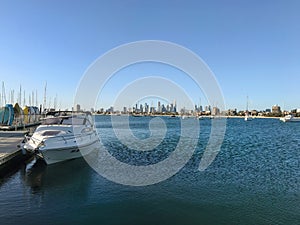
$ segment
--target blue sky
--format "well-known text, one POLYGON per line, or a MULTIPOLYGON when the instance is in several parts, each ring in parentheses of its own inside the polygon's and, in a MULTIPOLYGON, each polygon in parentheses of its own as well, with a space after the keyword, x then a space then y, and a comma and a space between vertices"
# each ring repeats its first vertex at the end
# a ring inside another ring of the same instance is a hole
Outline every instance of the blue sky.
MULTIPOLYGON (((48 91, 47 96, 49 101, 54 102, 54 97, 58 95, 58 104, 63 108, 70 108, 72 104, 74 95, 81 78, 91 63, 106 52, 120 45, 135 41, 146 40, 162 40, 176 43, 189 49, 202 58, 214 73, 223 92, 227 108, 245 109, 246 98, 249 94, 250 108, 265 109, 277 103, 287 109, 300 108, 299 92, 300 76, 300 1, 295 1, 177 1, 37 1, 13 1, 0 1, 0 80, 5 82, 6 91, 15 90, 16 97, 20 83, 27 94, 37 90, 40 104, 42 101, 44 85, 47 80, 48 91)), ((104 99, 98 102, 104 107, 109 107, 112 103, 109 93, 117 92, 121 87, 118 79, 112 79, 104 99)), ((197 104, 200 94, 193 89, 192 84, 186 79, 183 86, 197 104)), ((141 73, 132 75, 131 69, 131 79, 139 77, 141 73)), ((149 73, 154 74, 154 68, 149 69, 149 73)), ((157 76, 162 71, 157 67, 157 76)), ((171 79, 173 75, 164 74, 171 79)), ((144 76, 148 72, 143 70, 144 76)))

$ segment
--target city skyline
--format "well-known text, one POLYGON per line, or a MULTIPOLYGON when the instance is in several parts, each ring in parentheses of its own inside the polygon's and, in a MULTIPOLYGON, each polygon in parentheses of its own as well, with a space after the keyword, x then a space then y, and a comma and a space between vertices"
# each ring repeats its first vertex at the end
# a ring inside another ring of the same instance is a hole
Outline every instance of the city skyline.
MULTIPOLYGON (((172 42, 188 48, 204 60, 215 75, 224 96, 226 108, 237 108, 242 110, 246 108, 246 96, 249 96, 249 107, 262 110, 278 104, 288 111, 300 107, 300 103, 297 97, 300 80, 300 66, 298 62, 300 57, 300 33, 299 16, 300 1, 289 1, 263 2, 259 1, 243 2, 234 0, 229 2, 216 1, 162 2, 158 1, 144 2, 126 2, 118 1, 106 2, 90 1, 89 3, 79 2, 38 2, 34 1, 18 2, 18 8, 13 2, 5 1, 1 4, 0 25, 1 34, 0 41, 0 80, 5 82, 6 94, 13 90, 17 93, 21 84, 27 95, 32 92, 37 93, 39 102, 43 103, 44 86, 47 81, 48 103, 54 104, 54 98, 62 108, 71 108, 78 84, 88 67, 100 56, 120 45, 141 40, 160 40, 172 42)), ((181 85, 195 104, 199 104, 199 97, 205 106, 206 98, 186 75, 175 69, 160 65, 136 65, 117 72, 101 93, 102 97, 97 104, 109 107, 114 104, 114 98, 124 86, 136 79, 147 76, 161 76, 181 85)), ((178 100, 178 104, 183 106, 185 103, 178 100)), ((219 103, 209 103, 214 106, 219 103)))
MULTIPOLYGON (((201 107, 202 111, 206 111, 207 106, 211 109, 214 107, 218 108, 218 106, 209 104, 206 100, 204 104, 201 103, 201 97, 198 102, 193 102, 193 106, 188 107, 184 105, 178 106, 175 98, 172 102, 165 99, 152 97, 143 99, 133 104, 118 106, 117 107, 112 104, 104 106, 98 105, 94 107, 86 108, 81 108, 81 105, 77 103, 73 103, 76 105, 71 105, 66 107, 62 107, 59 101, 57 93, 54 98, 50 97, 46 94, 46 106, 44 106, 45 96, 41 94, 39 96, 37 91, 31 91, 24 97, 25 90, 19 91, 15 91, 14 89, 10 89, 6 92, 4 97, 1 90, 0 97, 0 102, 3 107, 6 104, 13 104, 17 103, 21 106, 37 106, 46 109, 66 110, 75 109, 78 107, 84 110, 89 110, 93 109, 96 111, 101 109, 105 111, 109 110, 111 108, 115 109, 115 111, 121 111, 125 108, 133 110, 138 104, 139 108, 143 105, 147 104, 149 108, 154 108, 155 110, 159 108, 158 104, 160 103, 165 106, 174 105, 177 109, 182 110, 182 109, 189 110, 195 110, 194 106, 201 107), (6 103, 4 103, 4 99, 6 99, 6 103), (151 99, 148 102, 147 99, 151 99)), ((287 110, 284 105, 276 104, 271 105, 264 108, 259 108, 251 107, 250 103, 249 111, 253 110, 262 111, 267 111, 272 109, 272 107, 279 106, 282 111, 290 112, 294 110, 300 111, 300 107, 293 106, 287 110)), ((243 108, 234 107, 234 106, 230 108, 225 106, 225 111, 230 110, 243 111, 247 111, 246 106, 243 108)), ((20 85, 20 90, 22 88, 20 85)))

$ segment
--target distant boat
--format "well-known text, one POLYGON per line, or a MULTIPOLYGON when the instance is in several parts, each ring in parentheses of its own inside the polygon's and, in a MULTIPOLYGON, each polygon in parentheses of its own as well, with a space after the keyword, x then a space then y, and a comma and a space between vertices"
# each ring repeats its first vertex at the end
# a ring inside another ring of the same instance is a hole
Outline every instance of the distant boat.
POLYGON ((245 115, 245 119, 244 117, 245 121, 249 121, 253 120, 253 118, 250 114, 249 116, 249 113, 246 113, 245 115))
POLYGON ((133 117, 142 117, 144 115, 140 114, 132 114, 133 117))
POLYGON ((283 122, 300 122, 300 118, 296 117, 295 117, 292 115, 288 115, 282 118, 279 119, 283 122))
POLYGON ((248 106, 249 102, 248 99, 248 95, 247 98, 247 104, 246 109, 245 116, 244 120, 246 121, 250 121, 254 118, 249 114, 248 106))

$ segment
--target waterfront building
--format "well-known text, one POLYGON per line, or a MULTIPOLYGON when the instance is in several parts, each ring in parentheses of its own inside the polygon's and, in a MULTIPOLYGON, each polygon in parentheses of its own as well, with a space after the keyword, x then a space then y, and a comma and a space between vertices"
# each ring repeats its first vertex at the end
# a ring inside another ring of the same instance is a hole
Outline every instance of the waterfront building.
POLYGON ((78 113, 81 109, 80 104, 77 104, 76 106, 76 110, 78 113))
POLYGON ((112 114, 114 111, 114 107, 112 106, 106 110, 106 113, 112 114))
POLYGON ((168 104, 166 108, 166 111, 169 112, 170 112, 170 105, 168 104))
POLYGON ((164 104, 162 104, 161 112, 165 113, 166 111, 167 113, 167 110, 164 104))
POLYGON ((256 110, 251 110, 251 115, 253 116, 257 116, 258 115, 258 111, 256 110))
POLYGON ((237 114, 237 109, 230 109, 227 111, 227 115, 230 116, 236 116, 237 114))
POLYGON ((145 102, 144 109, 145 113, 149 114, 150 113, 150 109, 148 104, 146 103, 145 102))
POLYGON ((150 107, 150 113, 155 113, 155 107, 151 106, 153 107, 150 107))
POLYGON ((161 103, 162 102, 158 101, 157 111, 158 113, 162 112, 161 103))
POLYGON ((212 114, 213 116, 220 115, 220 109, 217 107, 213 107, 212 112, 212 114))
POLYGON ((124 114, 128 113, 127 108, 128 107, 123 107, 123 112, 124 114))
POLYGON ((144 105, 140 104, 140 111, 139 109, 140 113, 142 113, 144 112, 143 106, 144 105))
POLYGON ((279 105, 275 105, 273 106, 272 107, 272 113, 275 114, 281 114, 281 109, 279 105))
POLYGON ((172 102, 170 105, 170 111, 168 112, 173 112, 174 110, 174 106, 172 102))

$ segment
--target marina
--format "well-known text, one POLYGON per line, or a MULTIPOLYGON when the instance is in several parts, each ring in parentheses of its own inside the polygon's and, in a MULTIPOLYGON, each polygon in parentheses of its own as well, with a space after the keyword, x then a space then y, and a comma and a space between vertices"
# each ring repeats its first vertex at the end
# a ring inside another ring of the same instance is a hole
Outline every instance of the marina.
MULTIPOLYGON (((121 185, 108 180, 96 173, 83 158, 76 159, 50 165, 46 165, 43 161, 36 159, 23 163, 15 172, 0 180, 0 204, 2 211, 0 215, 0 221, 6 221, 6 224, 39 224, 41 216, 46 224, 93 224, 97 223, 108 224, 200 224, 240 224, 254 224, 258 225, 271 224, 297 224, 299 220, 299 182, 299 162, 300 156, 298 152, 300 128, 297 123, 282 123, 277 119, 260 119, 246 123, 243 118, 227 119, 227 127, 226 134, 220 153, 208 169, 202 172, 198 171, 198 165, 202 155, 207 141, 212 120, 208 119, 199 120, 202 131, 196 148, 192 158, 177 174, 162 182, 154 185, 139 187, 121 185), (40 216, 32 216, 32 212, 40 216), (13 221, 8 219, 14 217, 13 221)), ((116 137, 112 127, 110 116, 96 116, 96 128, 104 145, 115 157, 127 163, 136 164, 154 163, 166 157, 176 146, 180 133, 180 118, 161 117, 168 127, 166 137, 158 147, 150 152, 140 152, 128 149, 116 137)), ((150 133, 148 126, 151 117, 130 117, 130 123, 133 133, 139 138, 147 137, 150 133)), ((123 124, 118 124, 117 128, 122 128, 123 124)))
POLYGON ((300 1, 219 1, 120 1, 5 1, 1 2, 0 25, 0 225, 230 225, 300 225, 300 103, 299 99, 300 67, 299 59, 300 53, 300 1))

